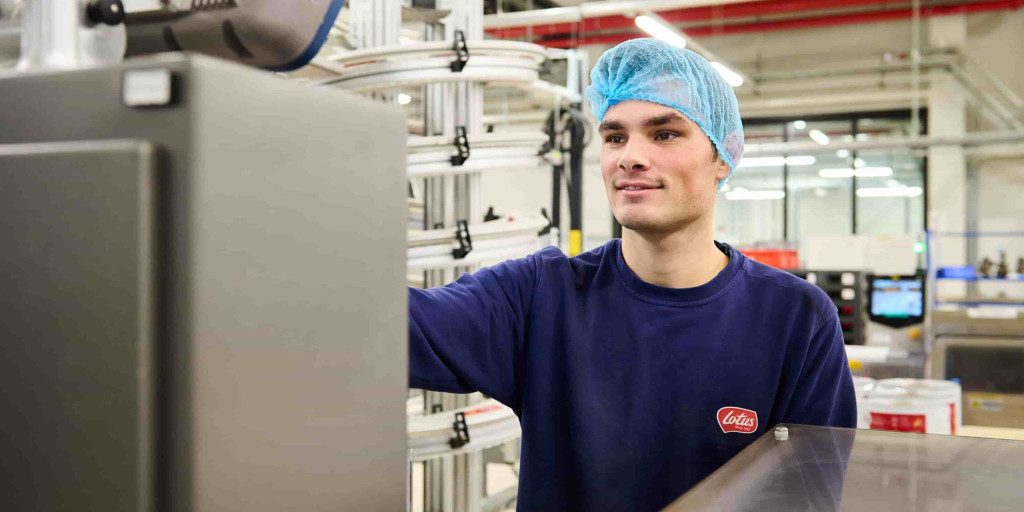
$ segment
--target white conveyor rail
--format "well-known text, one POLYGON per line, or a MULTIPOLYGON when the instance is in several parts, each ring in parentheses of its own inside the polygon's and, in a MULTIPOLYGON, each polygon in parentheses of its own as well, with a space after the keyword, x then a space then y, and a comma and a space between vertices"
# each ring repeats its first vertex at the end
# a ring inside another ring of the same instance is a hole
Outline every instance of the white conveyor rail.
POLYGON ((454 71, 451 64, 458 56, 450 41, 427 42, 411 45, 396 45, 344 52, 331 56, 314 58, 312 65, 340 75, 322 80, 321 84, 330 84, 344 89, 361 92, 404 86, 466 81, 485 82, 532 83, 539 80, 541 66, 548 56, 545 47, 529 43, 506 41, 485 40, 467 42, 469 57, 461 71, 454 71))
POLYGON ((407 269, 413 270, 441 268, 471 265, 481 263, 501 261, 505 259, 524 256, 541 248, 538 233, 549 225, 549 220, 537 215, 509 215, 495 220, 468 226, 473 248, 464 258, 455 258, 452 252, 460 247, 456 228, 448 228, 435 230, 409 230, 408 237, 407 269))
POLYGON ((539 132, 510 132, 502 133, 472 134, 468 136, 469 156, 461 165, 454 165, 452 159, 456 151, 454 137, 433 136, 428 138, 415 136, 408 139, 407 172, 409 177, 423 177, 462 174, 477 172, 538 170, 548 164, 539 154, 541 147, 548 139, 547 135, 539 132))
MULTIPOLYGON (((521 427, 518 418, 511 409, 492 399, 484 401, 464 408, 427 415, 409 415, 407 426, 408 448, 413 449, 413 457, 416 462, 441 457, 475 452, 511 441, 521 436, 521 427), (470 442, 460 447, 454 449, 449 442, 455 435, 454 424, 458 412, 464 413, 470 442)), ((411 410, 415 404, 407 405, 407 410, 411 410)), ((416 397, 408 400, 414 401, 416 397)))

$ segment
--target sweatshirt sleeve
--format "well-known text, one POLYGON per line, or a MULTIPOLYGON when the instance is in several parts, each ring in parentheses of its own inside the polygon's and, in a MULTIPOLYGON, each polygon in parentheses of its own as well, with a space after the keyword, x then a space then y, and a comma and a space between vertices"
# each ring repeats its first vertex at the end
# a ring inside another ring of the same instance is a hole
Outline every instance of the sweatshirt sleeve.
POLYGON ((837 314, 833 310, 811 340, 802 371, 782 421, 786 423, 855 428, 857 416, 855 391, 849 366, 847 360, 844 341, 837 314))
POLYGON ((428 289, 409 288, 409 386, 428 390, 461 393, 479 391, 517 410, 520 389, 517 380, 526 332, 527 317, 537 278, 537 261, 542 252, 520 259, 512 260, 468 274, 464 274, 456 281, 443 287, 428 289))

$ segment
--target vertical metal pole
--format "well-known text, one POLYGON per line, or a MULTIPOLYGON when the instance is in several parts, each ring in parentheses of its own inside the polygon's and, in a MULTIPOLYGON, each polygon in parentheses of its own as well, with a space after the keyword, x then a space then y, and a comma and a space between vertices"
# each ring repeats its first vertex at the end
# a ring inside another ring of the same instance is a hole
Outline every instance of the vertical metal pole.
MULTIPOLYGON (((481 454, 447 457, 426 465, 425 472, 429 485, 425 485, 425 505, 427 512, 475 512, 480 509, 483 487, 477 485, 483 470, 481 454)), ((427 86, 429 99, 425 97, 425 135, 441 135, 454 138, 456 126, 464 126, 469 136, 483 133, 483 85, 471 82, 458 82, 427 86)), ((451 228, 458 219, 477 223, 482 217, 480 173, 428 179, 430 195, 431 229, 438 224, 451 228)), ((437 7, 451 11, 443 26, 436 26, 428 36, 428 40, 454 40, 456 30, 462 30, 467 41, 483 40, 483 4, 475 0, 439 0, 437 7)), ((469 405, 481 399, 480 394, 454 395, 443 393, 431 393, 430 404, 439 406, 443 412, 469 405)), ((429 286, 440 286, 453 280, 462 272, 474 271, 477 266, 465 265, 439 272, 429 286)))
MULTIPOLYGON (((451 492, 445 493, 445 459, 432 459, 424 464, 423 504, 425 512, 440 512, 451 509, 445 507, 445 499, 451 499, 451 492)), ((423 130, 424 136, 445 135, 445 86, 441 84, 430 84, 423 87, 424 126, 423 130)), ((448 208, 444 192, 445 188, 444 177, 425 178, 424 195, 424 229, 434 229, 445 226, 445 212, 448 208)), ((444 410, 445 394, 437 392, 424 392, 425 413, 429 414, 444 410)), ((426 287, 440 286, 447 283, 446 271, 437 269, 427 271, 426 287)), ((426 25, 423 38, 427 41, 444 40, 443 27, 435 25, 426 25)))
POLYGON ((912 92, 911 137, 918 137, 920 133, 920 117, 919 113, 920 105, 920 26, 921 22, 920 9, 920 0, 913 0, 913 11, 911 33, 912 92))
MULTIPOLYGON (((858 209, 857 190, 858 182, 856 174, 855 172, 851 179, 851 209, 852 213, 851 226, 851 234, 856 235, 857 233, 857 223, 858 209)), ((851 120, 851 132, 854 137, 859 133, 858 120, 855 118, 851 120)), ((856 163, 858 153, 854 150, 851 155, 853 162, 852 168, 856 171, 856 163)))
MULTIPOLYGON (((784 193, 783 206, 783 240, 788 241, 789 237, 788 215, 790 198, 789 183, 789 168, 788 164, 784 159, 783 166, 783 189, 784 193)), ((784 123, 782 137, 784 142, 789 142, 789 123, 784 123)))
MULTIPOLYGON (((979 232, 979 181, 977 159, 973 157, 967 157, 965 161, 966 165, 964 194, 965 206, 965 230, 968 234, 965 241, 965 256, 967 265, 976 265, 979 260, 978 237, 969 234, 979 232)), ((967 286, 967 297, 973 297, 978 296, 978 281, 968 281, 967 286)))
POLYGON ((552 181, 551 216, 550 218, 553 228, 558 230, 556 237, 552 241, 553 244, 561 248, 560 232, 561 233, 562 184, 564 169, 564 157, 561 152, 560 145, 561 145, 559 127, 560 110, 556 101, 556 105, 551 114, 551 132, 549 138, 552 153, 556 159, 552 166, 552 181))
POLYGON ((928 186, 929 178, 929 161, 927 156, 925 156, 920 159, 921 165, 922 186, 923 192, 923 227, 926 232, 929 230, 929 214, 928 216, 929 200, 928 186))

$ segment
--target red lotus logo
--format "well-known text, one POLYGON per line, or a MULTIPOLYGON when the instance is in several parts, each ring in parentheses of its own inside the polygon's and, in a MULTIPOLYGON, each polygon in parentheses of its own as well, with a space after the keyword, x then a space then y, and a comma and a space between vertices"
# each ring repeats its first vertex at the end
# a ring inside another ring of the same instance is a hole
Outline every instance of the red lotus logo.
POLYGON ((717 416, 718 422, 724 434, 732 432, 748 434, 755 432, 757 429, 757 417, 755 412, 750 410, 736 407, 724 407, 718 410, 717 416))

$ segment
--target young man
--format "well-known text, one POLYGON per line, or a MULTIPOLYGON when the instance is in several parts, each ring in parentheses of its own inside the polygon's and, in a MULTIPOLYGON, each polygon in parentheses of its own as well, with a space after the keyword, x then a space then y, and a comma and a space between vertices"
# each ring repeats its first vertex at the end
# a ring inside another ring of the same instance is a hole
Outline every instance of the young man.
POLYGON ((410 289, 410 386, 448 392, 480 391, 513 408, 523 428, 519 510, 657 510, 670 503, 779 422, 854 427, 856 422, 855 397, 835 306, 820 289, 794 276, 751 261, 729 246, 713 241, 712 216, 717 187, 733 172, 742 155, 743 137, 735 95, 703 57, 650 39, 628 41, 606 52, 595 66, 587 93, 601 126, 602 173, 613 214, 623 226, 623 238, 571 259, 554 247, 466 275, 448 286, 427 290, 410 289))

